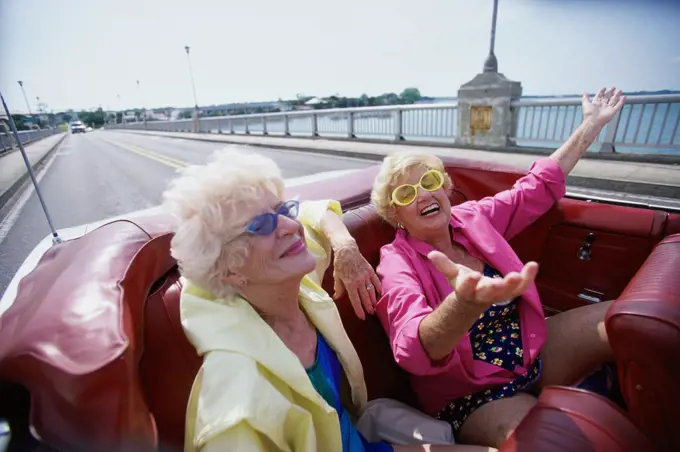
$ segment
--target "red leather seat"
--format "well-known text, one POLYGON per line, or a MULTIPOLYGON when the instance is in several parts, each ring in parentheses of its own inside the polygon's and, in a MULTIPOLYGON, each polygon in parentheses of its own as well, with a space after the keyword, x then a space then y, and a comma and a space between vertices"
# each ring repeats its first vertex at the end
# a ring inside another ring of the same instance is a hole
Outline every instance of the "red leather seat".
POLYGON ((144 337, 145 349, 139 364, 140 377, 148 405, 155 418, 158 431, 159 450, 166 452, 183 450, 186 408, 193 381, 202 363, 202 359, 186 338, 181 325, 179 303, 182 285, 176 267, 159 282, 158 286, 147 299, 144 317, 144 337))
POLYGON ((617 361, 622 390, 630 416, 636 425, 652 439, 661 450, 680 451, 680 430, 674 420, 680 418, 680 339, 680 234, 665 237, 654 249, 620 296, 612 305, 606 319, 606 327, 609 339, 617 361))
POLYGON ((533 408, 507 441, 500 448, 500 452, 569 452, 573 451, 586 452, 645 452, 654 450, 649 440, 639 431, 619 408, 608 400, 595 394, 576 388, 555 386, 545 388, 539 397, 537 405, 533 408))
POLYGON ((152 284, 175 266, 174 260, 158 259, 158 249, 166 249, 169 243, 167 235, 154 236, 153 228, 143 228, 129 221, 115 221, 99 228, 77 240, 69 241, 51 248, 42 258, 35 269, 22 280, 14 304, 4 313, 0 330, 0 379, 21 384, 29 390, 32 398, 30 420, 35 433, 46 443, 57 449, 70 451, 149 450, 156 445, 156 426, 145 400, 137 365, 144 349, 141 320, 147 293, 152 284))

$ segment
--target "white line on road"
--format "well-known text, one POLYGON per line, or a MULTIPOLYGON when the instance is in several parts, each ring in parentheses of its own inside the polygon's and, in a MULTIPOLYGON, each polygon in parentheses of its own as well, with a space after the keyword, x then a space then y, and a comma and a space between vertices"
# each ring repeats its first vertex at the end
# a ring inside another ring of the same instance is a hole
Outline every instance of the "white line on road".
MULTIPOLYGON (((2 221, 0 221, 0 245, 2 244, 21 214, 23 208, 35 190, 32 182, 29 177, 27 182, 29 185, 21 194, 16 202, 2 221)), ((64 140, 57 150, 49 159, 49 160, 42 169, 35 174, 38 185, 51 166, 62 147, 64 140)))

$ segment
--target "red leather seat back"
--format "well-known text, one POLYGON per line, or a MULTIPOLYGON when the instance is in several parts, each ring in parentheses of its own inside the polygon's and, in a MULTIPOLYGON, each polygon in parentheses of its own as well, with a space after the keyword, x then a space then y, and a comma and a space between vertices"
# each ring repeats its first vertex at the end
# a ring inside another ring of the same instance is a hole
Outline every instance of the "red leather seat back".
POLYGON ((178 271, 175 267, 170 273, 165 276, 147 298, 144 319, 144 338, 145 348, 139 367, 142 384, 149 408, 155 417, 159 439, 159 449, 163 451, 183 451, 186 408, 194 379, 202 363, 202 359, 187 339, 181 326, 179 302, 182 286, 178 271))
POLYGON ((14 304, 3 314, 0 332, 0 378, 20 384, 29 390, 32 398, 30 420, 34 430, 43 441, 56 449, 73 451, 150 450, 156 446, 156 430, 141 387, 137 365, 143 349, 140 320, 147 289, 175 263, 164 261, 153 261, 155 242, 150 234, 138 225, 128 221, 116 221, 103 226, 76 240, 68 241, 53 247, 42 257, 36 268, 21 281, 14 304), (136 258, 140 263, 129 272, 130 265, 136 258))
POLYGON ((641 433, 618 407, 610 401, 596 394, 574 388, 555 386, 545 388, 539 397, 537 405, 532 409, 506 442, 500 447, 499 452, 574 452, 638 452, 654 450, 648 439, 641 433))
POLYGON ((617 361, 622 390, 631 417, 637 426, 663 450, 680 450, 680 433, 675 420, 680 418, 680 312, 680 233, 667 237, 659 243, 609 310, 606 320, 607 333, 617 361))

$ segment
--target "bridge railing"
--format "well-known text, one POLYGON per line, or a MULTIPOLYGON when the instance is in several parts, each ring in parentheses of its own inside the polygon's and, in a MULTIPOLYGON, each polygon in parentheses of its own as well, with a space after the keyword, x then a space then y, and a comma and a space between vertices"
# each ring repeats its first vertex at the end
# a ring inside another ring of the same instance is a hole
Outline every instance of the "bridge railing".
MULTIPOLYGON (((622 152, 670 153, 680 151, 680 139, 678 127, 680 120, 680 95, 642 95, 627 97, 626 105, 602 132, 591 149, 606 152, 616 151, 622 152)), ((582 120, 581 98, 547 99, 521 99, 511 103, 514 124, 512 140, 519 146, 557 147, 566 140, 582 120)))
MULTIPOLYGON (((21 142, 25 145, 32 142, 62 132, 57 128, 52 129, 18 131, 21 142)), ((12 150, 16 145, 16 141, 14 136, 11 132, 7 133, 4 130, 0 129, 0 156, 12 150)))
MULTIPOLYGON (((296 111, 199 118, 197 132, 208 133, 311 137, 421 142, 436 142, 454 145, 458 131, 458 103, 408 105, 296 111)), ((680 121, 680 95, 653 95, 649 96, 629 96, 623 109, 602 132, 589 151, 613 152, 677 153, 680 149, 678 125, 680 121)), ((520 99, 512 102, 513 132, 509 138, 512 144, 521 147, 554 148, 564 142, 581 121, 581 102, 579 98, 557 99, 520 99)), ((173 121, 159 121, 119 124, 111 127, 117 128, 180 132, 196 132, 193 119, 173 121)))
MULTIPOLYGON (((276 135, 281 136, 309 136, 353 139, 406 140, 454 141, 456 136, 457 122, 457 104, 428 104, 310 110, 200 118, 198 131, 205 133, 276 135)), ((192 119, 172 121, 159 121, 147 122, 146 129, 173 132, 194 132, 194 123, 192 119)), ((112 128, 145 129, 144 122, 114 125, 112 128)))

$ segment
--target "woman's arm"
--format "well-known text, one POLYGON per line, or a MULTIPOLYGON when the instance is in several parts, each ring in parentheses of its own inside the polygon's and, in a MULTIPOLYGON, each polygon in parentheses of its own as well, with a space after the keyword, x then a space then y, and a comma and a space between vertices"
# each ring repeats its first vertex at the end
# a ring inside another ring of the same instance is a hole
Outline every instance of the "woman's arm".
POLYGON ((625 98, 620 90, 616 91, 613 87, 607 92, 603 87, 591 101, 588 95, 584 93, 582 99, 583 121, 564 144, 550 156, 560 167, 566 176, 570 173, 587 150, 594 142, 604 127, 625 104, 625 98))
POLYGON ((512 188, 500 192, 493 196, 489 196, 478 201, 469 202, 453 208, 473 210, 484 216, 494 228, 507 240, 511 239, 545 213, 566 193, 565 175, 556 162, 547 157, 538 160, 533 163, 527 174, 516 181, 512 188))
POLYGON ((374 308, 377 299, 377 295, 381 289, 380 281, 372 267, 361 254, 355 240, 351 235, 338 214, 331 210, 327 210, 321 220, 321 229, 328 240, 334 253, 334 298, 337 299, 347 292, 356 315, 363 320, 365 316, 364 310, 370 314, 374 314, 374 308))
POLYGON ((330 243, 333 251, 347 247, 356 247, 356 240, 351 235, 342 221, 341 217, 333 210, 327 210, 323 215, 320 222, 321 230, 330 243))
POLYGON ((614 87, 606 93, 604 87, 591 101, 585 93, 582 100, 583 121, 564 144, 549 157, 537 160, 531 167, 527 175, 517 180, 511 189, 503 191, 493 196, 487 197, 477 202, 463 204, 476 210, 485 216, 493 226, 508 241, 549 210, 566 193, 566 175, 573 170, 578 161, 596 139, 604 127, 623 106, 625 99, 620 90, 614 94, 614 87))
POLYGON ((478 317, 485 311, 485 307, 464 302, 458 299, 455 292, 451 292, 439 306, 421 321, 418 331, 421 343, 430 359, 434 361, 438 361, 449 357, 460 341, 470 329, 478 317))
MULTIPOLYGON (((381 251, 381 257, 378 273, 382 279, 382 295, 376 307, 376 314, 387 334, 394 358, 398 365, 409 373, 415 375, 432 375, 444 372, 448 369, 454 355, 458 341, 452 342, 443 337, 449 337, 449 331, 458 327, 465 329, 465 320, 454 316, 446 316, 432 328, 423 332, 423 325, 431 318, 435 318, 446 310, 441 307, 433 309, 428 301, 419 278, 407 259, 396 251, 392 245, 386 245, 381 251)), ((467 327, 472 325, 473 319, 467 327)))
POLYGON ((539 266, 533 262, 526 263, 521 273, 511 272, 501 278, 489 278, 464 266, 454 263, 441 252, 433 251, 427 256, 447 278, 454 289, 440 305, 420 323, 419 333, 423 346, 432 360, 440 360, 448 356, 480 315, 492 304, 512 299, 523 294, 534 280, 539 266))
POLYGON ((348 231, 341 218, 342 212, 340 204, 334 200, 325 200, 321 201, 305 201, 300 203, 300 212, 298 218, 307 231, 307 243, 310 250, 317 258, 317 265, 316 274, 319 285, 330 262, 331 251, 334 256, 334 298, 340 298, 346 291, 356 314, 360 319, 365 319, 365 312, 373 314, 377 296, 381 288, 379 279, 371 266, 360 253, 356 241, 348 231))

